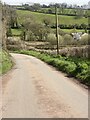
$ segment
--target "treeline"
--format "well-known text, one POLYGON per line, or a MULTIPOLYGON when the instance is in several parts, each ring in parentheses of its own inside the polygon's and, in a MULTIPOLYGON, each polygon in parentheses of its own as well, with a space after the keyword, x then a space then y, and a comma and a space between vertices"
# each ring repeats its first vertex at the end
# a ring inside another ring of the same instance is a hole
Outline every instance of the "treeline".
POLYGON ((59 4, 53 4, 45 5, 41 5, 38 3, 34 3, 33 5, 25 4, 21 6, 16 6, 17 9, 22 10, 28 10, 36 12, 39 12, 47 14, 55 14, 55 6, 57 6, 58 10, 58 14, 61 15, 76 16, 81 16, 82 18, 82 16, 86 17, 90 16, 89 11, 88 9, 84 9, 84 7, 83 6, 79 6, 75 5, 74 6, 70 5, 70 6, 65 3, 59 4))
MULTIPOLYGON (((88 25, 83 23, 81 24, 73 24, 75 25, 69 24, 70 25, 64 24, 59 24, 58 27, 62 29, 84 29, 87 34, 87 30, 89 30, 90 28, 89 27, 90 25, 88 23, 88 25)), ((56 25, 53 25, 52 28, 56 28, 56 25)))
MULTIPOLYGON (((88 5, 87 4, 85 5, 80 5, 82 6, 78 5, 74 4, 75 5, 64 3, 60 3, 52 4, 52 3, 48 5, 44 4, 42 5, 38 3, 33 3, 32 5, 26 4, 22 4, 22 7, 26 7, 31 6, 33 8, 51 8, 57 6, 57 8, 65 8, 74 9, 79 8, 84 9, 88 9, 88 5)), ((19 5, 18 7, 20 7, 19 5)))
MULTIPOLYGON (((90 10, 84 10, 80 8, 72 8, 74 9, 68 8, 64 8, 60 7, 59 9, 58 7, 58 15, 62 15, 71 16, 75 16, 79 17, 77 16, 81 17, 85 17, 86 18, 90 16, 89 11, 90 10)), ((46 14, 55 14, 55 7, 51 8, 47 8, 49 9, 45 8, 43 10, 43 8, 38 11, 38 12, 46 14)))

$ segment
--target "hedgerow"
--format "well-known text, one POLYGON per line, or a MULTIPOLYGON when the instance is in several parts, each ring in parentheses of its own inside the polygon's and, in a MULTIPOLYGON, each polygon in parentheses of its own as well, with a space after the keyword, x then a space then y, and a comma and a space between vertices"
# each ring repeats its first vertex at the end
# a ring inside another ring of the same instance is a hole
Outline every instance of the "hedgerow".
POLYGON ((34 51, 19 51, 19 53, 30 55, 31 55, 38 58, 39 59, 40 59, 48 64, 53 66, 57 68, 59 70, 68 74, 68 76, 72 76, 78 79, 80 82, 85 84, 89 86, 90 84, 90 73, 89 75, 90 71, 90 61, 87 59, 76 58, 74 57, 75 58, 71 57, 63 57, 59 55, 60 56, 55 55, 51 55, 46 53, 34 51))

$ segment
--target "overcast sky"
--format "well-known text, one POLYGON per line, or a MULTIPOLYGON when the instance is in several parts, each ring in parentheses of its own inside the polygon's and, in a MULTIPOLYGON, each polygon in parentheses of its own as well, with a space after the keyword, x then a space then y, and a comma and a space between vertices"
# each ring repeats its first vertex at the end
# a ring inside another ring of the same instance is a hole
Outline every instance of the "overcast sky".
POLYGON ((79 5, 88 4, 88 3, 90 0, 1 0, 1 1, 6 3, 9 4, 16 4, 29 3, 27 2, 32 3, 39 3, 44 4, 57 3, 64 3, 64 2, 68 4, 75 4, 79 5))

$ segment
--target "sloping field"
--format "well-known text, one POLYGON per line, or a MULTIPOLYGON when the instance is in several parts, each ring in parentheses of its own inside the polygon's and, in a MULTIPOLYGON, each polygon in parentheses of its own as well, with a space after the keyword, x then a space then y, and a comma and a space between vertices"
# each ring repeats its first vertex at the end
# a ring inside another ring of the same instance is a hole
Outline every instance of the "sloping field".
MULTIPOLYGON (((51 19, 51 23, 55 23, 55 15, 53 14, 47 14, 35 12, 33 12, 25 10, 17 10, 17 13, 19 17, 19 22, 23 22, 26 18, 29 18, 34 17, 35 20, 40 23, 43 22, 44 18, 48 17, 49 18, 51 19)), ((84 17, 79 19, 75 19, 75 16, 71 16, 59 15, 59 19, 58 17, 59 21, 59 24, 68 24, 66 25, 73 24, 80 24, 85 23, 83 24, 88 24, 88 18, 84 18, 84 17)))

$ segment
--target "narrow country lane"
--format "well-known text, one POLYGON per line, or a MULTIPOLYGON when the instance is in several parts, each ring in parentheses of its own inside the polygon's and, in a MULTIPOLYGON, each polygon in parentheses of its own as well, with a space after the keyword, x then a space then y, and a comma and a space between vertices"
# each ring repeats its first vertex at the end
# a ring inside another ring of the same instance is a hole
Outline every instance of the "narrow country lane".
POLYGON ((16 63, 15 67, 9 72, 5 75, 4 75, 2 80, 3 82, 3 106, 2 110, 3 114, 3 118, 88 118, 88 91, 72 81, 63 74, 61 72, 57 71, 52 67, 34 57, 26 55, 16 54, 12 53, 11 55, 12 55, 16 63))

